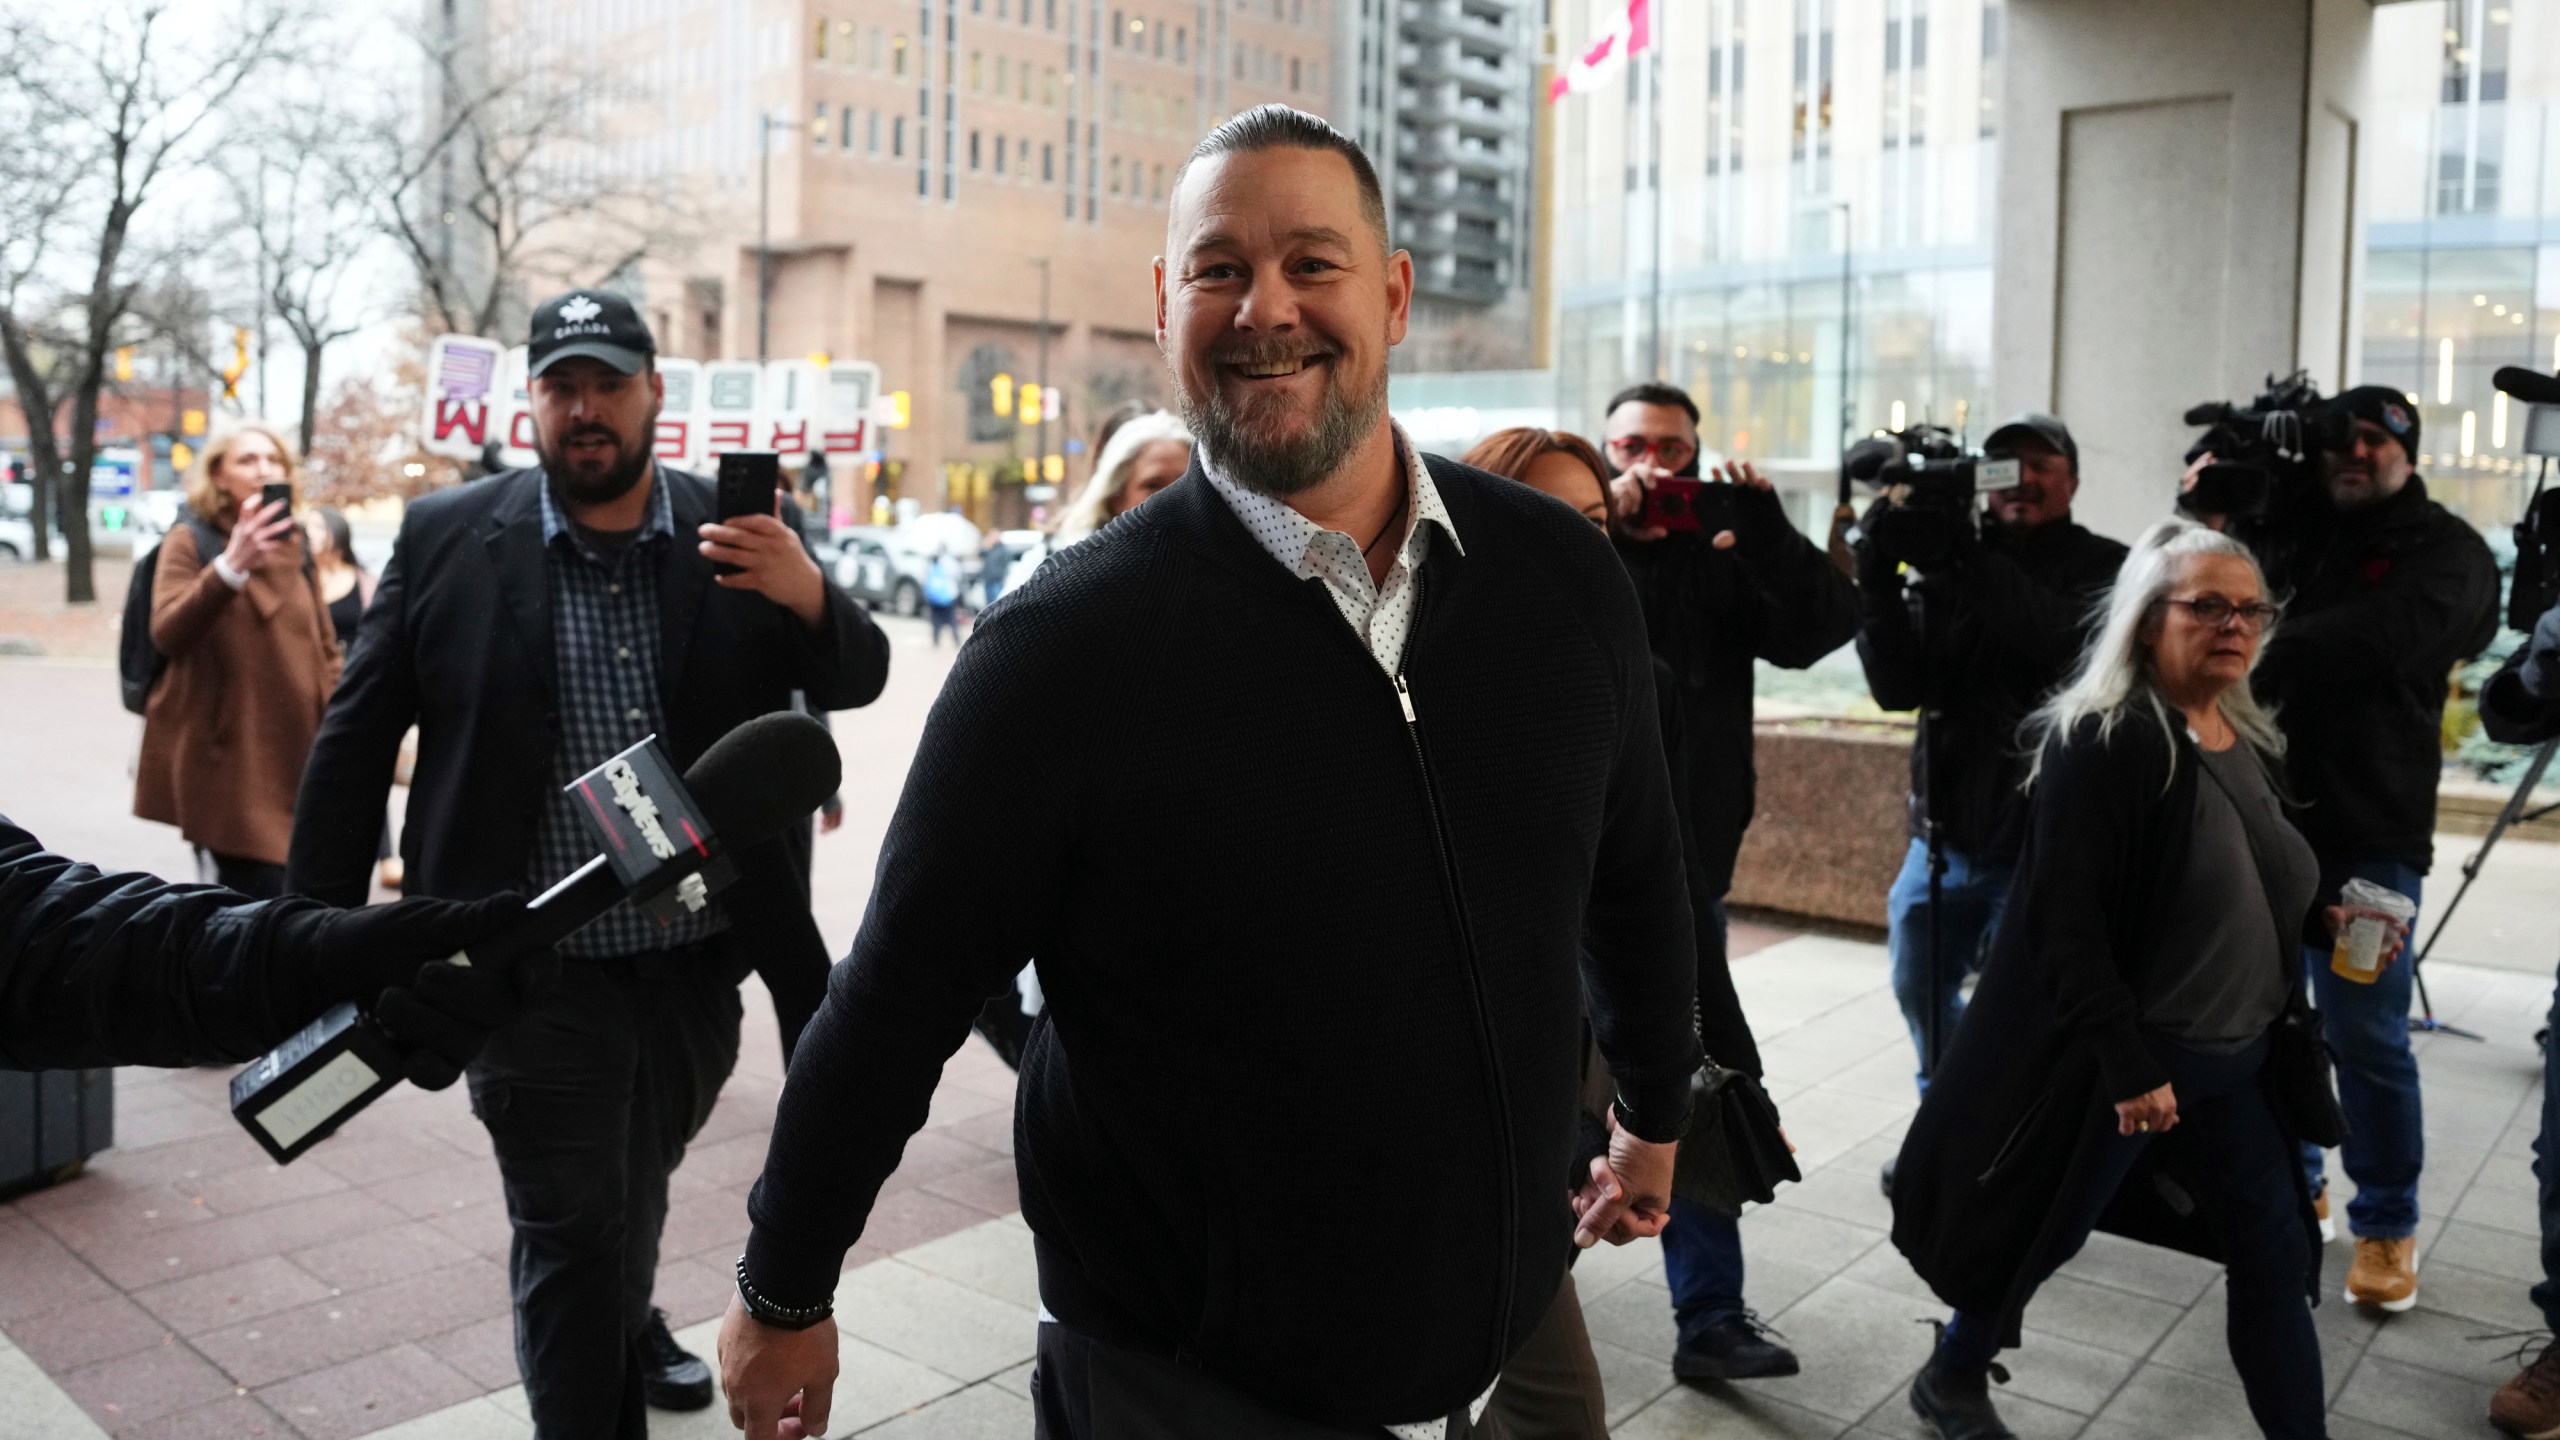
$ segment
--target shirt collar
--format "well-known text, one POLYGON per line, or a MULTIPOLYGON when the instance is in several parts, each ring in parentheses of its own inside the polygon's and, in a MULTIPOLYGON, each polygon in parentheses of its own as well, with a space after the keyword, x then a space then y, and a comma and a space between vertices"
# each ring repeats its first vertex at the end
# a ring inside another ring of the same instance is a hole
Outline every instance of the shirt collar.
MULTIPOLYGON (((1222 474, 1213 457, 1202 449, 1202 473, 1264 549, 1292 575, 1304 575, 1306 550, 1325 530, 1286 503, 1239 485, 1222 474)), ((1397 454, 1406 468, 1413 521, 1398 553, 1408 569, 1419 564, 1427 544, 1426 525, 1436 527, 1461 556, 1465 553, 1452 519, 1433 482, 1423 458, 1399 426, 1391 422, 1397 454)))
MULTIPOLYGON (((664 473, 653 465, 651 473, 651 501, 648 514, 634 539, 638 541, 673 536, 672 510, 664 473)), ((570 522, 555 502, 550 479, 545 472, 538 487, 543 540, 547 547, 570 530, 570 522)))

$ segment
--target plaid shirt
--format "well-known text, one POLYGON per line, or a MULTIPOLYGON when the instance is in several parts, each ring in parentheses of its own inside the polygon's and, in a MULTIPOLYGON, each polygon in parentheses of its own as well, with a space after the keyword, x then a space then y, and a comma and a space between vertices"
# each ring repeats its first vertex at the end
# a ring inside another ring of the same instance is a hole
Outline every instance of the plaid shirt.
MULTIPOLYGON (((664 734, 659 682, 660 612, 658 574, 664 547, 675 542, 671 506, 663 480, 653 476, 651 510, 639 532, 614 561, 602 557, 556 506, 546 479, 540 493, 547 585, 553 613, 561 736, 553 758, 553 784, 537 822, 530 887, 536 894, 570 874, 600 851, 598 843, 565 790, 575 780, 651 734, 664 734)), ((560 943, 562 953, 597 958, 661 952, 694 943, 727 927, 716 900, 709 909, 664 926, 625 902, 560 943)))

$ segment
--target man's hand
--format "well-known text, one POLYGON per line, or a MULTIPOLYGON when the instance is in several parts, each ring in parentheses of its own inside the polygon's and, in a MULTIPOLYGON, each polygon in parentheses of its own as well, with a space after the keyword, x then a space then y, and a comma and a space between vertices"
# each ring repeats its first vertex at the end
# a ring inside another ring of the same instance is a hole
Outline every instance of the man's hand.
POLYGON ((1609 1116, 1610 1144, 1606 1154, 1592 1158, 1590 1179, 1572 1199, 1577 1221, 1573 1243, 1586 1249, 1604 1239, 1615 1246, 1660 1234, 1667 1222, 1677 1143, 1654 1144, 1631 1135, 1619 1124, 1613 1107, 1609 1116))
POLYGON ((817 629, 824 615, 825 579, 797 536, 774 515, 746 515, 700 526, 700 552, 711 560, 740 567, 739 573, 714 575, 715 581, 725 588, 754 590, 793 613, 806 628, 817 629))
POLYGON ((1643 512, 1647 496, 1657 480, 1669 474, 1646 460, 1632 465, 1609 481, 1610 508, 1619 533, 1627 539, 1644 542, 1658 541, 1670 533, 1660 526, 1640 527, 1636 522, 1643 512))
MULTIPOLYGON (((2215 456, 2209 451, 2199 455, 2187 468, 2180 479, 2179 492, 2182 497, 2191 494, 2198 484, 2204 470, 2217 462, 2215 456)), ((2226 516, 2190 512, 2190 517, 2218 532, 2226 530, 2229 522, 2226 516)))
MULTIPOLYGON (((494 938, 525 912, 524 897, 507 892, 471 903, 412 897, 386 906, 313 912, 312 964, 323 1004, 343 998, 369 1010, 405 1051, 405 1076, 424 1089, 440 1089, 451 1084, 480 1051, 490 1035, 520 1014, 526 1002, 556 982, 559 958, 547 949, 505 964, 453 964, 452 958, 494 938)), ((280 943, 295 932, 280 930, 280 943)))
POLYGON ((2331 905, 2323 909, 2323 917, 2332 940, 2342 936, 2353 918, 2369 917, 2379 920, 2385 929, 2375 968, 2377 973, 2394 962, 2405 950, 2406 928, 2398 919, 2370 911, 2352 912, 2345 905, 2331 905))
POLYGON ((2127 1101, 2116 1102, 2113 1107, 2117 1113, 2119 1134, 2123 1136, 2166 1133, 2178 1124, 2177 1105, 2173 1087, 2165 1085, 2127 1101))
POLYGON ((767 1326, 748 1315, 742 1303, 733 1295, 718 1336, 716 1353, 731 1423, 744 1432, 745 1440, 803 1440, 825 1433, 838 1368, 837 1330, 832 1317, 798 1331, 767 1326))

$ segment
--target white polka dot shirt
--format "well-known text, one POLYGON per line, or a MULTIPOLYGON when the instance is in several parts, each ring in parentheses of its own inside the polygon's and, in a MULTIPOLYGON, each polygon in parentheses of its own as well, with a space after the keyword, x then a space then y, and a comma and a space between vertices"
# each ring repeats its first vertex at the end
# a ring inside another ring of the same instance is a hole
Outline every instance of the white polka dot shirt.
POLYGON ((1390 678, 1398 672, 1410 629, 1416 597, 1416 576, 1431 543, 1428 529, 1436 527, 1461 556, 1465 551, 1418 451, 1411 446, 1400 427, 1395 427, 1396 451, 1408 474, 1410 525, 1382 586, 1373 582, 1358 539, 1343 532, 1322 528, 1287 504, 1231 482, 1221 474, 1214 458, 1203 451, 1203 473, 1260 545, 1293 576, 1321 578, 1341 613, 1390 678))

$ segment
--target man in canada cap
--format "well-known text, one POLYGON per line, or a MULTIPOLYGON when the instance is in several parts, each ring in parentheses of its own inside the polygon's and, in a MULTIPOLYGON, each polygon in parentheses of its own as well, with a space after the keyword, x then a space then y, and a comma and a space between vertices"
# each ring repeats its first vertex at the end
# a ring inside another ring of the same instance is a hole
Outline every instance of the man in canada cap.
MULTIPOLYGON (((719 521, 711 483, 653 460, 653 426, 662 401, 653 337, 628 300, 604 290, 573 290, 536 308, 528 337, 529 388, 539 463, 412 503, 304 772, 290 856, 290 888, 341 905, 362 905, 395 756, 413 724, 421 740, 402 841, 409 892, 458 900, 547 889, 597 852, 562 787, 652 734, 680 768, 745 719, 791 706, 795 689, 825 711, 867 704, 885 683, 888 643, 862 610, 821 574, 786 510, 719 521)), ((647 1435, 646 1404, 699 1409, 712 1397, 708 1367, 676 1346, 651 1300, 670 1176, 738 1058, 741 977, 762 960, 826 963, 808 903, 804 829, 734 854, 739 879, 705 910, 665 925, 625 904, 566 940, 561 984, 493 1039, 468 1073, 474 1111, 490 1134, 508 1202, 518 1362, 541 1440, 647 1435)))

